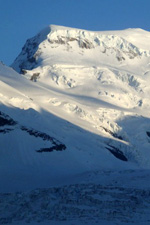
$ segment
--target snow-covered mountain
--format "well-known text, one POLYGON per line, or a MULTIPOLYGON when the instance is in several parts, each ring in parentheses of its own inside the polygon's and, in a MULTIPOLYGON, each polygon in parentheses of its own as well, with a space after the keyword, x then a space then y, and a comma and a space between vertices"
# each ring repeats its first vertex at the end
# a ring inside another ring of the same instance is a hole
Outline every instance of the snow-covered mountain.
POLYGON ((51 25, 52 26, 46 28, 34 37, 28 40, 24 46, 20 55, 16 59, 12 65, 13 68, 19 72, 22 72, 22 69, 31 69, 35 68, 39 66, 43 66, 59 64, 64 65, 96 66, 107 65, 117 66, 125 68, 128 63, 128 68, 132 69, 135 65, 140 68, 140 65, 144 63, 147 64, 150 53, 150 47, 149 40, 150 36, 149 32, 139 29, 131 29, 123 31, 97 32, 91 32, 83 30, 75 29, 64 27, 55 26, 51 25))
MULTIPOLYGON (((88 179, 83 174, 106 171, 128 171, 138 169, 150 169, 150 105, 149 100, 150 94, 150 33, 141 29, 129 29, 121 31, 115 31, 95 32, 51 25, 32 38, 27 41, 19 55, 10 67, 0 63, 0 153, 0 173, 1 183, 0 188, 1 192, 9 191, 30 190, 34 188, 44 188, 56 185, 70 184, 88 179)), ((115 181, 111 180, 111 184, 115 181)))
MULTIPOLYGON (((35 92, 31 95, 39 95, 37 102, 41 106, 48 111, 78 126, 95 134, 100 138, 108 139, 100 142, 106 143, 106 148, 113 150, 114 147, 118 148, 127 158, 129 162, 133 161, 144 167, 149 167, 150 161, 148 156, 149 152, 149 135, 150 130, 149 123, 149 98, 150 88, 149 84, 150 78, 150 43, 149 45, 150 33, 140 29, 130 29, 122 31, 93 32, 57 26, 53 25, 45 29, 37 35, 27 41, 21 52, 12 65, 14 69, 24 74, 26 78, 33 81, 37 81, 36 86, 42 87, 42 101, 41 94, 35 92), (141 148, 145 147, 141 152, 141 148)), ((36 98, 32 96, 34 103, 36 98)))

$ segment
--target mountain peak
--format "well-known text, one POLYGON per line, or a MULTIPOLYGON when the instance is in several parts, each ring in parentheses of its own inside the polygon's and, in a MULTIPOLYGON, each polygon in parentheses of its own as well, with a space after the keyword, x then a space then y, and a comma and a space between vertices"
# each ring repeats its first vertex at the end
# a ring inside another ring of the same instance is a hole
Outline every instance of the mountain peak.
POLYGON ((40 65, 51 65, 60 63, 61 64, 73 64, 80 65, 84 64, 88 61, 91 65, 96 66, 101 62, 106 62, 111 65, 112 64, 121 65, 125 62, 130 64, 134 64, 132 59, 150 56, 150 51, 146 49, 142 49, 141 47, 147 47, 138 42, 141 37, 141 31, 130 30, 120 31, 110 31, 100 32, 88 31, 79 29, 53 25, 48 26, 32 38, 27 40, 21 52, 12 65, 13 68, 19 72, 23 69, 31 69, 35 68, 40 65))

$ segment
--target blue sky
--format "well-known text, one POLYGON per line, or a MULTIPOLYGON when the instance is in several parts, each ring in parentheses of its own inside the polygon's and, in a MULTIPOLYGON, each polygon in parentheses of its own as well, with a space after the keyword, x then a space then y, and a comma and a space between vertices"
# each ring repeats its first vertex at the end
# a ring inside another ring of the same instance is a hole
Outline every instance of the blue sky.
POLYGON ((141 28, 150 31, 150 0, 0 0, 0 60, 7 64, 7 65, 11 64, 16 57, 20 52, 26 40, 34 35, 48 25, 53 24, 86 29, 89 30, 119 30, 129 28, 141 28))

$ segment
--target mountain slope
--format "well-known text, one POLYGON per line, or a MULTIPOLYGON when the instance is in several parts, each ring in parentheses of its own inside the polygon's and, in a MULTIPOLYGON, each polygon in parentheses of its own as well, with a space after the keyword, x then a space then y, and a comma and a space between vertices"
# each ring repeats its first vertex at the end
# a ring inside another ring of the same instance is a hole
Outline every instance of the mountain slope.
POLYGON ((106 137, 110 140, 110 145, 116 138, 119 143, 119 147, 125 144, 127 150, 133 154, 135 159, 140 165, 149 166, 147 155, 149 151, 149 138, 147 134, 149 131, 149 94, 150 88, 148 84, 150 80, 150 47, 149 43, 150 33, 140 29, 131 29, 120 31, 94 32, 52 25, 48 27, 35 36, 27 41, 21 52, 12 65, 13 68, 24 73, 26 78, 33 81, 37 81, 37 85, 49 94, 49 98, 43 97, 42 102, 42 107, 58 116, 98 135, 106 137), (134 131, 138 129, 133 126, 131 133, 131 128, 126 126, 126 123, 121 121, 133 121, 138 121, 139 130, 137 134, 134 131), (141 157, 141 148, 144 142, 145 151, 141 157), (140 139, 140 143, 137 139, 140 139))
MULTIPOLYGON (((4 65, 1 65, 1 74, 0 72, 1 83, 0 96, 1 94, 0 115, 0 130, 1 146, 0 169, 0 175, 2 183, 0 187, 1 191, 7 190, 9 191, 27 189, 38 187, 45 187, 59 183, 63 183, 68 177, 88 171, 99 169, 131 168, 136 167, 129 162, 127 163, 123 152, 119 151, 114 155, 115 150, 110 145, 112 142, 110 138, 99 135, 90 131, 90 125, 86 126, 85 127, 83 119, 83 124, 86 129, 82 129, 82 119, 80 119, 80 127, 58 117, 51 113, 52 110, 57 115, 61 108, 57 106, 58 102, 54 100, 50 103, 49 99, 57 92, 48 90, 38 83, 32 82, 4 65), (115 157, 121 157, 121 160, 115 157), (53 105, 49 108, 49 104, 53 105)), ((78 111, 77 116, 73 114, 72 115, 74 123, 78 120, 78 111)), ((118 137, 114 141, 115 146, 120 145, 118 137)), ((68 116, 68 111, 63 115, 63 117, 68 116)), ((62 99, 65 95, 59 94, 62 99)), ((126 143, 122 143, 125 147, 126 150, 126 143)), ((69 119, 71 122, 71 115, 69 119)))
POLYGON ((53 224, 57 225, 74 223, 79 224, 124 224, 149 224, 149 201, 150 137, 150 105, 149 101, 150 85, 150 33, 140 29, 130 29, 119 31, 94 32, 52 25, 46 28, 34 37, 28 40, 19 55, 10 68, 0 63, 0 224, 53 224))
MULTIPOLYGON (((149 150, 150 140, 149 111, 150 107, 149 100, 149 94, 150 88, 148 84, 150 79, 150 48, 149 44, 142 44, 142 40, 149 40, 150 36, 148 32, 138 29, 133 30, 129 29, 124 31, 93 32, 70 28, 55 26, 48 27, 32 38, 27 41, 21 52, 12 65, 12 67, 24 75, 21 75, 4 65, 0 64, 0 78, 1 82, 0 94, 1 98, 0 117, 0 131, 2 152, 1 163, 1 175, 4 180, 2 190, 6 188, 8 181, 14 173, 25 183, 27 188, 40 187, 38 180, 42 180, 42 187, 52 184, 58 183, 69 176, 73 176, 87 171, 102 170, 144 168, 150 168, 150 163, 149 150), (28 180, 29 173, 34 182, 29 185, 28 180), (8 175, 9 179, 5 179, 3 175, 3 171, 8 175), (11 140, 11 144, 8 144, 7 140, 11 140), (35 175, 38 170, 39 176, 35 175), (20 178, 24 176, 24 181, 20 178), (47 181, 49 176, 51 181, 47 181)), ((10 189, 23 188, 22 184, 13 184, 10 189)))

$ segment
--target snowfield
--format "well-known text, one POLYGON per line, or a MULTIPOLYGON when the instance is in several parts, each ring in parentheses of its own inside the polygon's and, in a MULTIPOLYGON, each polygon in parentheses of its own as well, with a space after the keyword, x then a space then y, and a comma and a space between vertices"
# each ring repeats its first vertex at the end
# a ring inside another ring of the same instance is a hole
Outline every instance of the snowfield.
POLYGON ((53 187, 46 189, 36 189, 29 192, 23 192, 0 194, 0 211, 2 216, 0 219, 1 224, 51 224, 106 224, 110 225, 115 224, 139 224, 148 225, 150 221, 150 216, 149 212, 150 206, 150 189, 145 188, 146 179, 149 179, 149 174, 145 171, 140 171, 136 172, 131 170, 124 172, 103 172, 103 173, 96 171, 92 173, 88 173, 78 177, 78 183, 69 185, 53 187), (139 178, 143 183, 143 185, 139 185, 139 178), (120 182, 125 179, 124 185, 120 182), (84 182, 80 183, 82 178, 84 182))
POLYGON ((118 31, 95 32, 51 25, 32 38, 27 40, 21 52, 10 67, 0 63, 0 193, 0 224, 63 224, 67 225, 94 224, 117 225, 131 224, 148 225, 150 221, 149 213, 150 207, 150 201, 149 197, 150 189, 150 105, 149 101, 150 95, 150 33, 141 29, 130 29, 118 31))

